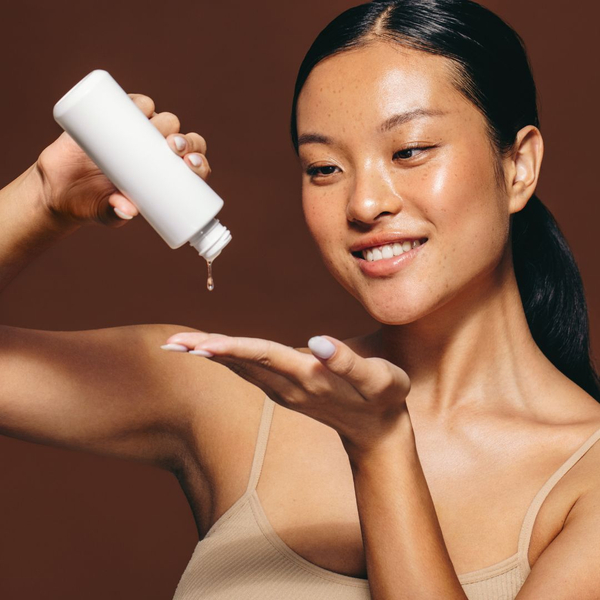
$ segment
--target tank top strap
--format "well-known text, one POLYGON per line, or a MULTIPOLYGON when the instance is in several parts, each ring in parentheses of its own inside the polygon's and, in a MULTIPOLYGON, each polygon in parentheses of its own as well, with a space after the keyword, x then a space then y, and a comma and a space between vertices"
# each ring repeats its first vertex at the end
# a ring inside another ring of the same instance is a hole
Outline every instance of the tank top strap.
POLYGON ((547 480, 535 496, 530 504, 525 517, 523 521, 519 537, 518 548, 518 554, 526 558, 528 553, 531 536, 536 517, 544 501, 550 492, 558 482, 585 454, 600 438, 600 429, 598 429, 571 455, 562 464, 547 480))
POLYGON ((265 397, 255 447, 251 470, 247 488, 245 494, 248 494, 254 490, 258 483, 266 451, 267 444, 275 403, 265 393, 265 397))

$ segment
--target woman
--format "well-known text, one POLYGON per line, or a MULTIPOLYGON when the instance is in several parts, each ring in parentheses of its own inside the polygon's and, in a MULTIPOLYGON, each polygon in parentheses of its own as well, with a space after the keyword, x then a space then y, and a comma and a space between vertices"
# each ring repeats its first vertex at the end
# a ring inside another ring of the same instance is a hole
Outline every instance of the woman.
MULTIPOLYGON (((586 307, 577 267, 552 217, 535 195, 543 155, 534 84, 520 37, 495 15, 469 0, 402 0, 358 5, 339 16, 316 38, 299 71, 292 111, 292 138, 303 168, 303 207, 307 224, 331 273, 382 325, 377 331, 343 341, 325 335, 310 339, 308 348, 292 348, 266 340, 230 337, 172 325, 148 325, 75 332, 51 332, 2 327, 1 429, 10 436, 149 462, 175 472, 190 503, 201 539, 175 593, 176 600, 196 598, 392 599, 401 598, 538 599, 597 598, 600 482, 596 473, 600 450, 600 388, 590 358, 586 307)), ((28 170, 1 192, 0 215, 10 225, 3 248, 7 279, 46 245, 92 220, 118 226, 138 211, 109 183, 65 133, 28 170)), ((150 97, 130 95, 166 138, 173 150, 204 179, 211 171, 206 159, 197 168, 191 158, 206 154, 206 142, 198 133, 179 134, 179 120, 170 113, 156 114, 150 97)))

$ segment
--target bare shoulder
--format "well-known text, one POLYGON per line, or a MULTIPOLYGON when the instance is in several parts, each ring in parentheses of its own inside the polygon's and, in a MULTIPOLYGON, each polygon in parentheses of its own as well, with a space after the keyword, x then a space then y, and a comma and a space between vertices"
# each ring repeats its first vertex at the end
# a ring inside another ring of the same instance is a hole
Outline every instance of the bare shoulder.
POLYGON ((597 542, 600 535, 600 442, 600 424, 597 431, 591 435, 592 444, 572 470, 571 486, 577 489, 577 495, 566 515, 560 528, 541 552, 532 561, 532 569, 519 594, 524 600, 550 597, 592 599, 598 597, 598 587, 600 583, 600 573, 596 567, 600 558, 600 546, 597 542), (570 583, 567 589, 564 582, 567 578, 570 583))
POLYGON ((577 499, 576 504, 584 497, 597 497, 600 501, 600 404, 591 397, 583 392, 592 403, 589 412, 589 421, 587 422, 586 431, 589 436, 584 442, 585 446, 584 453, 574 466, 572 470, 571 478, 572 484, 577 491, 577 499))

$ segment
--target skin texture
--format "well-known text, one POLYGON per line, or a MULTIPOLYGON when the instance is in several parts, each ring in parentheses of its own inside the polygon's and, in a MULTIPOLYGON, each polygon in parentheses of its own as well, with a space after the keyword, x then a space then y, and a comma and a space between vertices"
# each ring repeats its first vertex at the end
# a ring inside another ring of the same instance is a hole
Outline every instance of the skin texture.
MULTIPOLYGON (((325 59, 312 70, 298 99, 298 137, 312 135, 312 142, 300 145, 303 208, 308 228, 330 273, 383 326, 370 334, 342 341, 326 336, 336 347, 332 358, 310 357, 271 341, 200 333, 180 333, 165 341, 209 352, 208 359, 222 364, 265 391, 277 403, 329 426, 338 432, 350 462, 372 597, 376 600, 423 597, 465 598, 456 575, 509 557, 528 502, 551 473, 600 425, 600 410, 595 400, 561 374, 542 354, 529 333, 514 274, 510 249, 510 216, 524 207, 536 188, 544 151, 540 131, 532 125, 519 130, 512 153, 502 160, 504 181, 499 184, 482 114, 451 86, 447 59, 379 42, 325 59), (363 273, 349 247, 376 234, 393 232, 400 238, 429 238, 403 270, 377 278, 363 273), (443 116, 415 119, 382 134, 380 124, 394 114, 417 108, 445 111, 443 116), (496 540, 497 550, 483 549, 488 560, 481 564, 481 539, 496 540), (505 489, 518 490, 508 505, 505 489), (405 152, 408 144, 430 149, 405 152), (540 458, 540 445, 553 449, 540 458)), ((576 534, 594 521, 585 508, 578 510, 578 522, 560 530, 579 499, 596 497, 596 477, 558 489, 530 546, 530 565, 539 564, 518 597, 524 599, 547 597, 558 588, 562 564, 580 547, 590 548, 592 538, 576 534)), ((595 582, 587 582, 578 588, 579 598, 595 598, 595 582)), ((583 466, 597 459, 591 450, 583 466)), ((290 525, 289 513, 279 531, 290 525)), ((563 588, 559 599, 574 591, 563 588)), ((290 535, 295 548, 303 543, 290 535)), ((587 565, 597 560, 592 550, 587 565)), ((581 571, 584 561, 570 568, 581 571)))
MULTIPOLYGON (((343 53, 320 62, 311 73, 298 100, 298 133, 317 131, 337 141, 335 145, 305 144, 298 149, 304 170, 314 166, 334 166, 313 178, 303 174, 303 206, 307 224, 331 273, 383 326, 373 339, 369 350, 401 366, 410 373, 414 399, 422 382, 425 386, 422 403, 449 404, 470 394, 464 386, 478 387, 481 383, 478 373, 502 355, 507 364, 506 346, 512 345, 520 356, 512 362, 537 362, 543 370, 550 369, 529 337, 512 269, 509 241, 510 215, 523 207, 536 188, 543 152, 541 133, 532 125, 519 132, 517 156, 504 162, 507 193, 498 184, 494 175, 492 155, 481 113, 449 84, 446 59, 390 44, 377 43, 368 48, 343 53), (375 233, 392 231, 429 239, 410 267, 386 277, 364 277, 348 249, 351 245, 375 233), (419 107, 443 110, 447 115, 416 119, 383 134, 376 129, 389 115, 419 107), (508 330, 505 347, 488 344, 490 330, 501 337, 508 330), (411 143, 433 149, 398 152, 411 143)), ((500 368, 495 384, 503 386, 508 374, 500 368)))
MULTIPOLYGON (((148 462, 175 472, 190 503, 201 536, 244 493, 265 392, 277 403, 258 491, 267 516, 284 543, 311 562, 339 573, 369 578, 373 600, 464 597, 455 574, 479 569, 512 555, 526 506, 547 478, 600 424, 599 404, 547 362, 529 335, 510 261, 509 216, 526 205, 537 183, 544 148, 539 130, 529 125, 519 132, 513 154, 504 161, 504 186, 497 183, 481 114, 451 87, 444 59, 380 43, 326 59, 314 68, 298 100, 298 133, 326 135, 336 143, 302 145, 300 159, 303 169, 328 166, 320 177, 302 179, 303 207, 309 229, 331 274, 383 325, 375 332, 342 341, 325 335, 336 351, 328 358, 266 340, 210 334, 175 325, 145 325, 89 331, 55 332, 0 326, 0 433, 33 441, 148 462), (388 277, 365 276, 348 250, 352 244, 383 230, 429 238, 410 265, 388 277), (380 123, 396 112, 418 107, 441 108, 449 114, 435 119, 414 121, 386 133, 376 133, 380 123), (412 154, 404 146, 416 142, 437 148, 412 154), (160 343, 181 343, 180 353, 160 351, 160 343), (210 349, 209 358, 192 357, 186 350, 210 349)), ((103 179, 66 136, 61 136, 26 173, 0 192, 0 221, 6 224, 0 244, 0 284, 7 282, 35 253, 81 224, 93 222, 122 227, 112 208, 134 215, 131 204, 103 179)), ((518 600, 596 598, 599 581, 582 575, 600 560, 598 545, 598 444, 562 479, 544 503, 534 528, 528 559, 533 568, 518 600), (574 582, 564 589, 566 573, 574 582)), ((181 124, 173 113, 156 113, 152 99, 138 94, 131 96, 189 167, 205 179, 210 167, 191 167, 189 153, 206 153, 206 143, 199 134, 186 133, 187 147, 179 151, 173 144, 181 124)))

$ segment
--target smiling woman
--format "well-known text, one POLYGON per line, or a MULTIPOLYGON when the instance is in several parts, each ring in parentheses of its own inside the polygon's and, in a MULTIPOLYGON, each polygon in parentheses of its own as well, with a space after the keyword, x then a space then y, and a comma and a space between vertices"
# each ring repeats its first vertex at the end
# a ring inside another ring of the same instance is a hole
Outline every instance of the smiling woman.
MULTIPOLYGON (((291 136, 302 170, 302 203, 307 226, 330 273, 381 325, 376 331, 343 341, 326 335, 311 337, 306 348, 294 348, 263 339, 233 337, 172 325, 147 325, 62 333, 1 326, 0 432, 27 440, 147 462, 175 473, 194 514, 200 539, 175 592, 175 599, 306 600, 379 600, 449 598, 476 600, 593 600, 598 590, 600 478, 600 387, 590 356, 587 310, 577 266, 552 216, 535 195, 544 149, 537 113, 536 90, 522 39, 496 15, 470 0, 393 0, 357 5, 338 16, 317 37, 300 67, 292 104, 291 136)), ((34 165, 0 192, 0 219, 6 226, 0 251, 5 282, 38 250, 87 223, 123 226, 137 212, 65 133, 41 153, 34 165)), ((176 115, 156 112, 150 97, 132 93, 131 98, 166 138, 172 150, 203 179, 209 176, 205 139, 197 133, 181 134, 176 115), (203 155, 200 167, 190 157, 203 155)))
MULTIPOLYGON (((329 373, 320 373, 305 357, 263 341, 189 334, 169 338, 235 369, 281 405, 312 417, 336 430, 350 459, 366 563, 324 557, 296 536, 275 535, 252 487, 211 530, 211 544, 201 542, 180 584, 178 598, 220 597, 210 583, 219 546, 256 522, 274 548, 257 548, 253 563, 287 584, 295 597, 352 598, 468 598, 472 600, 567 598, 575 591, 559 587, 566 575, 586 572, 599 557, 596 551, 582 552, 599 532, 593 502, 600 494, 597 451, 580 463, 576 480, 562 477, 600 440, 600 388, 590 357, 587 309, 577 265, 553 217, 535 195, 543 154, 535 86, 522 40, 506 23, 476 3, 460 0, 401 0, 360 5, 341 14, 320 33, 300 66, 292 106, 291 137, 303 169, 302 198, 307 225, 331 274, 383 325, 377 332, 342 343, 331 338, 333 357, 321 360, 329 373), (353 387, 369 402, 360 418, 347 405, 343 420, 335 403, 351 373, 353 387), (403 370, 388 376, 378 391, 369 388, 378 377, 371 357, 380 357, 403 370), (401 404, 416 439, 389 424, 402 422, 401 404), (410 393, 402 392, 403 375, 410 376, 410 393), (376 413, 381 418, 377 426, 368 421, 376 413), (357 575, 368 575, 368 587, 357 575), (314 383, 325 376, 321 389, 314 383)), ((594 598, 600 579, 577 583, 577 598, 594 598)), ((259 469, 268 424, 262 422, 253 473, 259 469)), ((257 541, 252 535, 239 545, 239 557, 257 541)), ((262 598, 269 588, 261 578, 262 598)))

